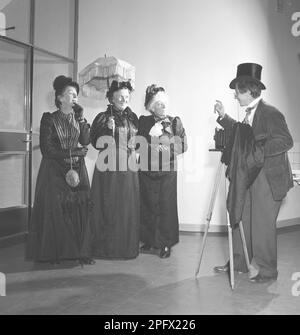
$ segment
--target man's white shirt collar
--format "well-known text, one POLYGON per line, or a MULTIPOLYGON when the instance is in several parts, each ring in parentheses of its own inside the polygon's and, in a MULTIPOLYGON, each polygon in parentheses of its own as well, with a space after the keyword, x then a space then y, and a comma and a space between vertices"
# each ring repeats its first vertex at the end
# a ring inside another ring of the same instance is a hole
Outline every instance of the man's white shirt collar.
POLYGON ((253 121, 254 117, 257 107, 258 104, 262 98, 261 96, 257 98, 250 103, 246 108, 246 109, 249 108, 253 108, 251 107, 255 106, 251 111, 251 112, 248 118, 249 122, 250 125, 252 126, 253 121))

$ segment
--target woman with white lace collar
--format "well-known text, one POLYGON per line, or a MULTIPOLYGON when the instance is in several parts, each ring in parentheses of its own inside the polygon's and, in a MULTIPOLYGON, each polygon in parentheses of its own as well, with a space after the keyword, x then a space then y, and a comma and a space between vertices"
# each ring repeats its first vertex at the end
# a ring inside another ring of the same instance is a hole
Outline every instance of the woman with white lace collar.
POLYGON ((179 228, 177 204, 177 176, 176 161, 177 155, 181 154, 187 150, 186 135, 180 117, 173 117, 168 114, 169 99, 163 87, 159 87, 155 85, 151 85, 146 89, 145 108, 152 114, 148 116, 141 116, 139 120, 139 135, 144 136, 148 143, 148 167, 140 172, 141 216, 141 223, 140 238, 143 243, 140 249, 141 252, 148 253, 158 253, 160 258, 168 258, 171 253, 171 247, 179 242, 179 228))

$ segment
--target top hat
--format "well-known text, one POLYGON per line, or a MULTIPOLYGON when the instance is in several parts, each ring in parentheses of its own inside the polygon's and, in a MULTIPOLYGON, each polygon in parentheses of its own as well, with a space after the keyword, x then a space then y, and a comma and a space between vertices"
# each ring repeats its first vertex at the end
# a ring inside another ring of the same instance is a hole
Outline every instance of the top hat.
POLYGON ((229 87, 234 90, 236 84, 239 79, 250 79, 250 80, 255 82, 260 85, 261 89, 266 89, 265 85, 261 82, 261 76, 262 66, 258 64, 254 63, 243 63, 238 65, 236 78, 231 81, 229 87))

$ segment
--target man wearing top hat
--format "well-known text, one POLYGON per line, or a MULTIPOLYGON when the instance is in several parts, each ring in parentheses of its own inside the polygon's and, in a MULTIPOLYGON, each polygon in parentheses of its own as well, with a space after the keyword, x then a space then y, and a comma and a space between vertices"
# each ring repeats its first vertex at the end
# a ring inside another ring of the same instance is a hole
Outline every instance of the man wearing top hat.
MULTIPOLYGON (((256 268, 255 275, 249 279, 255 283, 263 283, 276 280, 278 275, 277 266, 277 245, 276 222, 281 204, 289 189, 293 186, 292 175, 287 153, 293 146, 293 140, 287 126, 284 116, 279 110, 265 102, 261 96, 261 91, 267 88, 261 81, 262 66, 254 63, 244 63, 238 65, 236 78, 231 81, 229 87, 235 90, 235 96, 241 107, 247 107, 244 122, 249 124, 252 128, 255 139, 259 140, 264 139, 264 164, 256 179, 247 191, 246 198, 244 205, 242 219, 250 262, 256 268)), ((240 234, 238 229, 233 229, 233 238, 234 267, 237 272, 248 272, 244 256, 240 234)), ((230 128, 236 121, 226 114, 222 102, 217 100, 214 109, 219 115, 217 121, 225 128, 230 128)), ((229 262, 223 266, 215 266, 214 271, 218 273, 227 272, 229 268, 229 262)))

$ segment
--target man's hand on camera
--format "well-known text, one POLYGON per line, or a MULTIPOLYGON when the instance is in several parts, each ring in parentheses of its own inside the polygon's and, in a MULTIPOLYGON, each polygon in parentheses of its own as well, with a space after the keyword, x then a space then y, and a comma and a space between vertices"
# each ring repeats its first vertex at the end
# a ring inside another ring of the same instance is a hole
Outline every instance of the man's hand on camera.
POLYGON ((219 117, 222 118, 225 116, 225 110, 223 105, 221 101, 217 100, 216 101, 216 102, 214 106, 214 112, 217 113, 218 113, 219 117))

